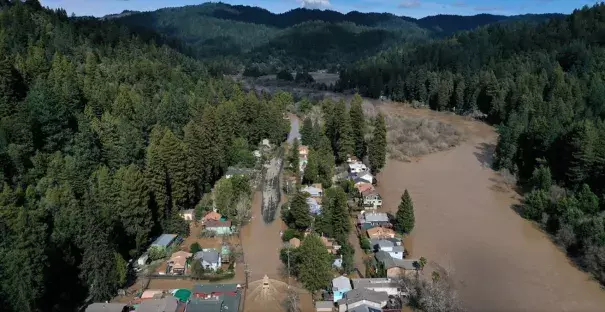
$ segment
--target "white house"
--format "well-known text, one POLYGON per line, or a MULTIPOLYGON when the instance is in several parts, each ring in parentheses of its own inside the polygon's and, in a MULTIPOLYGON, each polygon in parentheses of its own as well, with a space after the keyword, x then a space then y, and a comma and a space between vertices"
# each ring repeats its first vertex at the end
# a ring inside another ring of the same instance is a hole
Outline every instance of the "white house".
POLYGON ((354 173, 361 173, 367 171, 368 169, 366 165, 360 162, 352 162, 348 164, 349 170, 349 172, 354 173))
POLYGON ((368 172, 366 172, 357 176, 358 179, 366 181, 368 183, 373 183, 374 179, 373 175, 368 172))
POLYGON ((205 269, 209 269, 215 271, 219 269, 221 264, 221 254, 215 250, 209 249, 205 249, 207 250, 197 252, 194 256, 194 260, 200 261, 202 265, 205 269))
POLYGON ((364 208, 373 209, 377 209, 382 207, 382 198, 378 192, 377 192, 373 187, 368 189, 361 192, 362 198, 362 205, 364 208))
POLYGON ((397 239, 371 239, 371 245, 375 252, 382 251, 386 252, 393 258, 402 260, 404 256, 405 250, 401 243, 401 241, 397 239))

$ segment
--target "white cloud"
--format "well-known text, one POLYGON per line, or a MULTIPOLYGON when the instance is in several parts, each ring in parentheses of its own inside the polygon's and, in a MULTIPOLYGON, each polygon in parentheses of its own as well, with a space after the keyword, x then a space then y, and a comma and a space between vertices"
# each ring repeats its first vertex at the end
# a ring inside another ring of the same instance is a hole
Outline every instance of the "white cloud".
POLYGON ((301 7, 311 9, 324 9, 330 7, 331 7, 330 0, 299 0, 301 7))

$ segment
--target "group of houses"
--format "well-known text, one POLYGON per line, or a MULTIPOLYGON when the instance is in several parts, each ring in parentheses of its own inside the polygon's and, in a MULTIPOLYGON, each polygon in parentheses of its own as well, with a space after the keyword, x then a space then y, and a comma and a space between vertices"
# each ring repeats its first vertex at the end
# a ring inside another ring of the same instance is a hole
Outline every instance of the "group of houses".
POLYGON ((375 188, 374 186, 375 182, 374 176, 370 172, 368 167, 354 156, 349 156, 347 159, 347 178, 353 181, 354 186, 357 190, 360 197, 359 204, 360 207, 365 210, 376 210, 382 207, 382 198, 375 188))
POLYGON ((340 276, 333 279, 331 285, 331 290, 332 296, 330 301, 316 301, 315 306, 317 312, 332 312, 336 310, 340 312, 388 312, 401 311, 402 307, 402 297, 407 296, 408 292, 399 280, 390 278, 357 278, 351 279, 345 276, 340 276))
POLYGON ((85 312, 222 312, 226 311, 237 312, 240 310, 240 302, 242 294, 242 287, 238 284, 199 284, 190 289, 177 289, 169 291, 155 290, 146 290, 137 298, 134 301, 127 304, 123 303, 93 303, 86 308, 85 312))
POLYGON ((361 235, 364 235, 370 243, 370 247, 374 255, 373 261, 375 269, 381 269, 385 270, 386 277, 395 278, 416 273, 418 260, 405 258, 407 254, 403 242, 392 228, 388 215, 382 212, 366 211, 362 211, 357 218, 357 225, 361 235))

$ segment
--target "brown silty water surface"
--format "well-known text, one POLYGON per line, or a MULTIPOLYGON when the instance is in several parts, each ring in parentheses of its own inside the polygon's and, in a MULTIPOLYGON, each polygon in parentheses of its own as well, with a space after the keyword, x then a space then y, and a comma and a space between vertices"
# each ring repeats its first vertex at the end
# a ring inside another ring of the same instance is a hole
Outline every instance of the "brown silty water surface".
POLYGON ((414 258, 425 256, 429 262, 425 275, 436 269, 449 271, 450 281, 454 284, 465 307, 472 311, 605 311, 605 294, 589 276, 572 265, 564 253, 555 246, 546 235, 511 209, 511 205, 519 203, 519 196, 506 188, 502 188, 501 177, 488 167, 497 137, 492 127, 460 117, 428 111, 396 107, 392 105, 384 105, 379 108, 386 113, 428 116, 454 124, 466 135, 466 141, 451 150, 428 155, 409 163, 389 160, 378 178, 378 189, 384 200, 384 211, 395 212, 406 187, 414 200, 416 223, 414 230, 404 242, 414 258))

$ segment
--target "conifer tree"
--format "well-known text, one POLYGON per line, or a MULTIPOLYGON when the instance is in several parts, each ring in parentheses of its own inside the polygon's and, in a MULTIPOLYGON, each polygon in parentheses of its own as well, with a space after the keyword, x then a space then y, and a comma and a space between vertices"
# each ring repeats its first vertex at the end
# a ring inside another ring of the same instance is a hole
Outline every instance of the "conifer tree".
POLYGON ((298 275, 300 280, 306 289, 313 293, 328 286, 332 277, 331 270, 331 256, 325 246, 317 235, 312 234, 306 237, 299 248, 299 255, 304 255, 300 259, 300 263, 298 266, 298 275))
POLYGON ((318 156, 316 151, 310 148, 307 158, 307 163, 303 175, 303 184, 311 184, 317 182, 319 178, 319 161, 318 156))
POLYGON ((386 134, 387 136, 386 126, 384 118, 382 114, 377 114, 379 115, 375 117, 373 135, 369 145, 369 149, 368 153, 370 166, 372 171, 376 173, 381 170, 384 166, 386 162, 386 153, 387 143, 386 134))
POLYGON ((405 233, 410 233, 413 229, 415 224, 414 209, 412 200, 407 188, 401 198, 401 202, 399 206, 395 218, 395 228, 398 232, 405 233))
POLYGON ((170 195, 169 195, 172 202, 173 209, 179 207, 183 207, 188 201, 188 191, 187 184, 188 176, 185 158, 185 153, 182 141, 174 135, 173 131, 167 130, 159 144, 159 151, 161 159, 167 171, 167 183, 169 183, 170 195))
POLYGON ((299 149, 298 151, 299 145, 300 147, 298 138, 295 138, 290 149, 290 154, 288 158, 289 158, 290 165, 296 176, 299 176, 300 172, 299 157, 299 149))
POLYGON ((152 226, 151 212, 149 208, 149 193, 143 173, 134 165, 120 168, 115 175, 116 182, 120 185, 118 203, 120 217, 127 234, 132 238, 135 244, 135 249, 138 253, 146 246, 152 226))
POLYGON ((354 153, 359 159, 363 159, 365 155, 366 150, 365 133, 365 128, 366 128, 362 105, 362 98, 356 93, 351 102, 350 112, 350 122, 352 130, 352 135, 354 143, 354 153))
POLYGON ((294 225, 297 229, 302 231, 307 229, 311 225, 312 219, 310 212, 309 207, 306 201, 307 194, 306 196, 304 193, 298 192, 294 197, 291 202, 289 211, 294 225))

